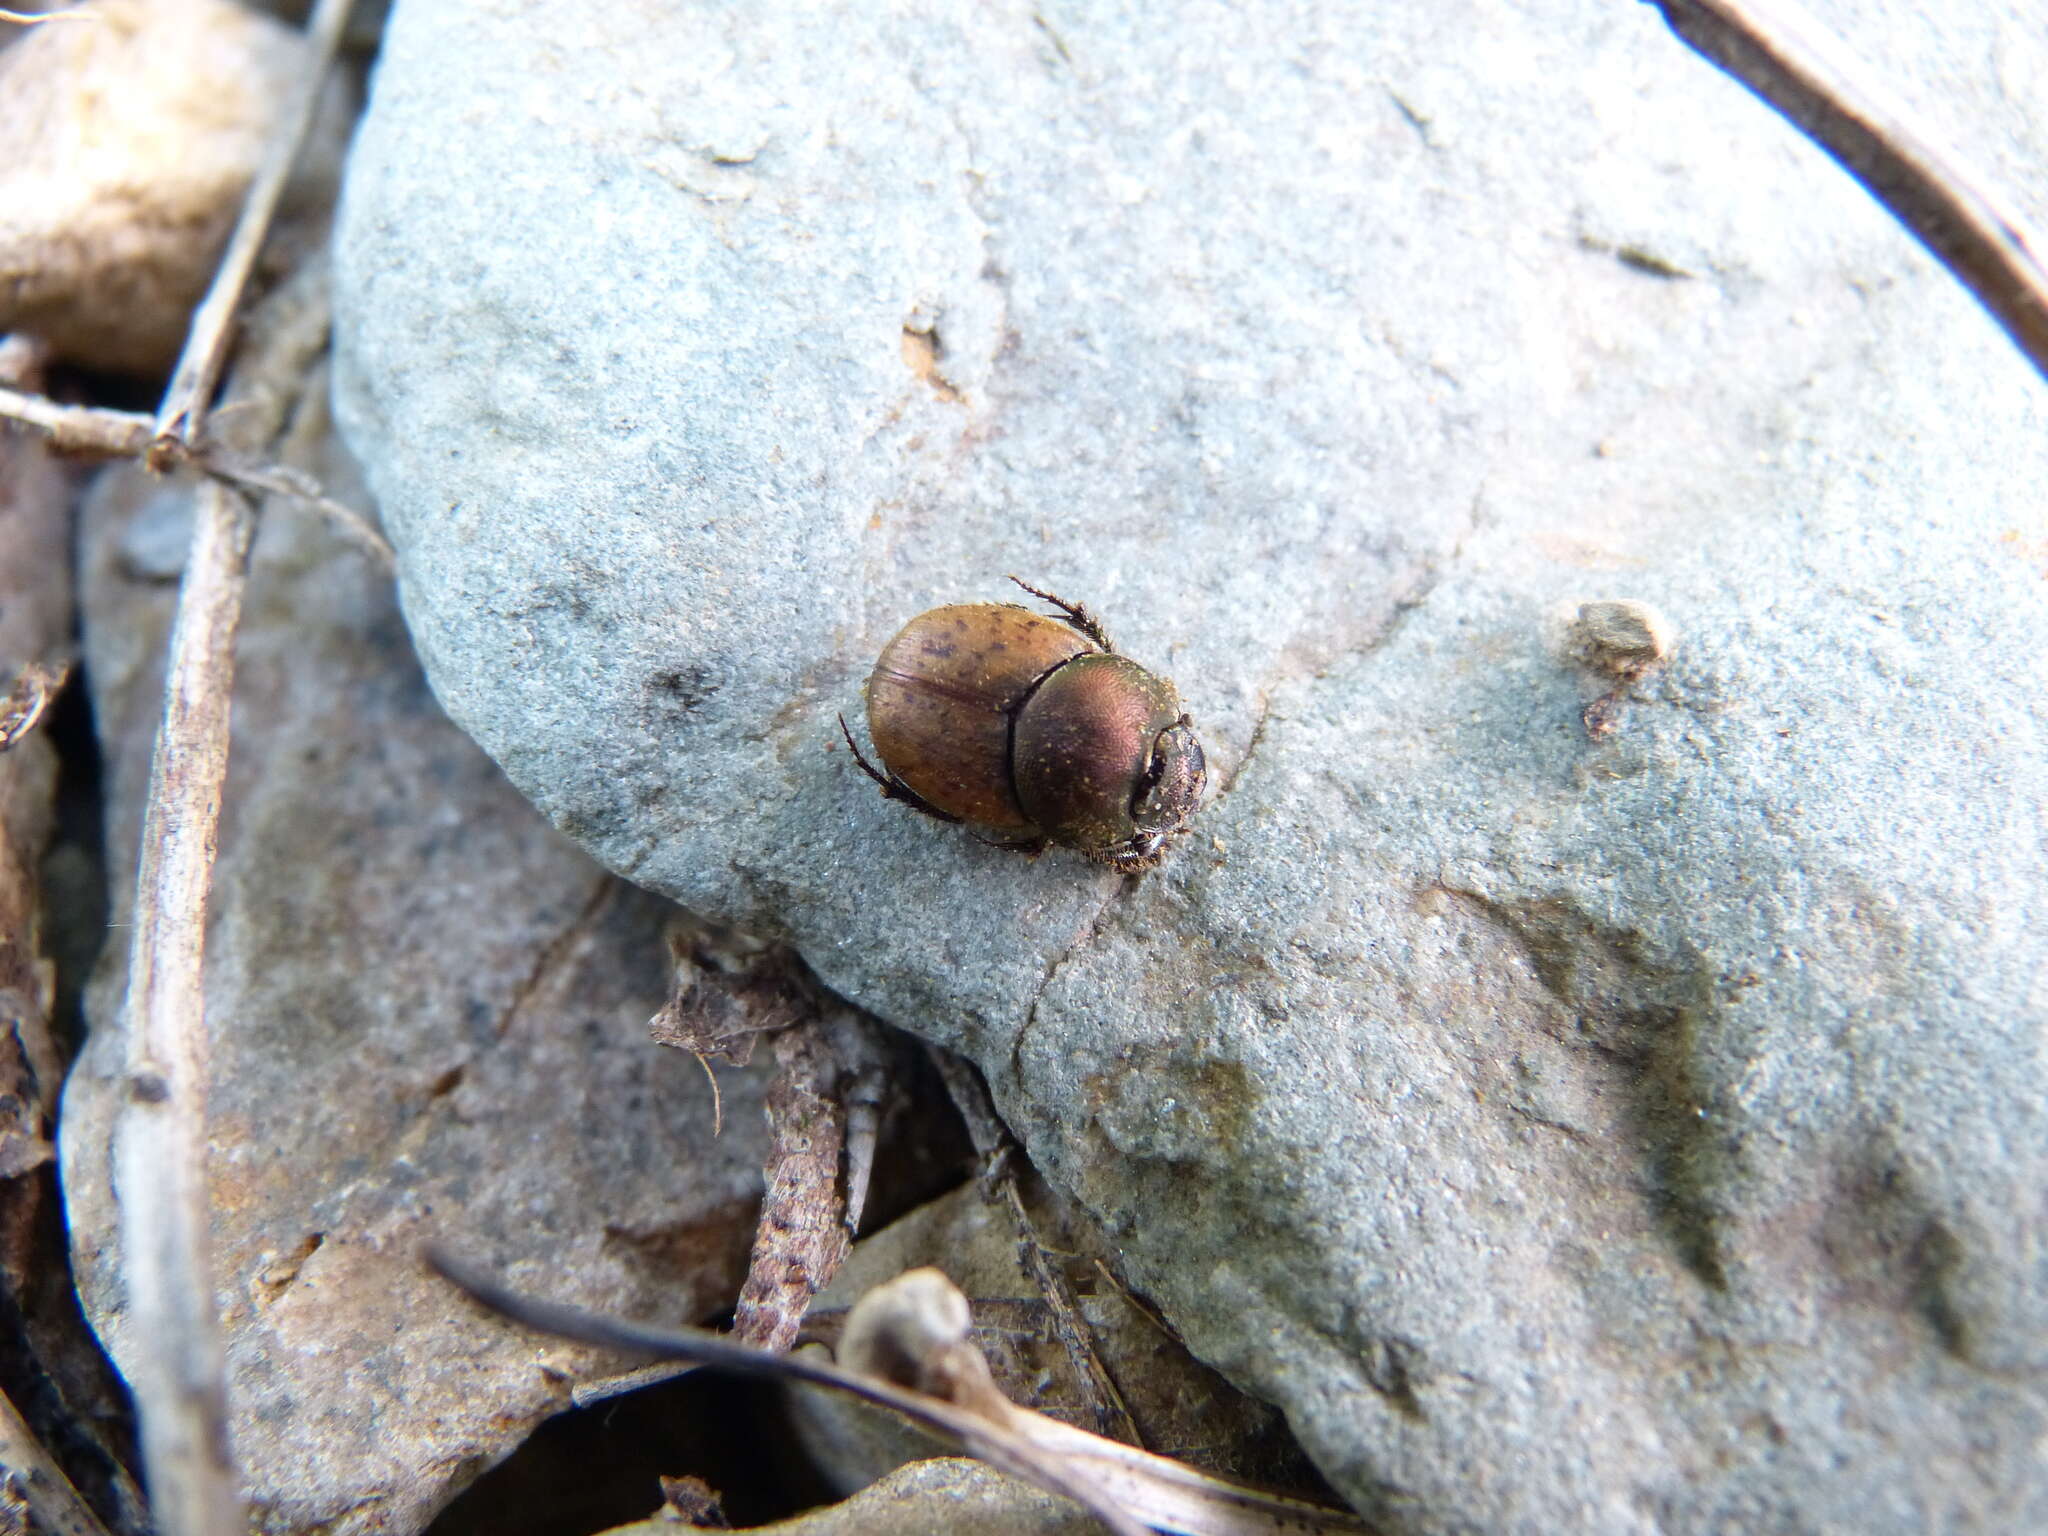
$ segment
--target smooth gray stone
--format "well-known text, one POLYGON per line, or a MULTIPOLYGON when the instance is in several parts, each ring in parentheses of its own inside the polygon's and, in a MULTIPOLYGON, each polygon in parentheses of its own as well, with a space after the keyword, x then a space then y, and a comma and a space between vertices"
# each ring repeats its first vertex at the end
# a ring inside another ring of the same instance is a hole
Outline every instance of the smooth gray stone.
MULTIPOLYGON (((793 937, 828 982, 888 1019, 976 1055, 1035 1158, 1112 1228, 1129 1268, 1204 1356, 1279 1403, 1339 1487, 1392 1530, 1995 1530, 2048 1525, 2042 1368, 2048 1361, 2044 707, 2048 421, 2041 384, 1964 294, 1819 152, 1674 40, 1648 6, 937 6, 599 12, 411 0, 398 6, 345 194, 338 404, 401 551, 405 612, 441 700, 549 816, 615 869, 699 909, 793 937), (1008 571, 1097 607, 1133 655, 1174 675, 1210 746, 1215 797, 1165 869, 1132 885, 1058 852, 1032 863, 880 802, 836 740, 874 653, 903 620, 936 602, 1005 598, 1008 571), (1673 659, 1618 696, 1581 665, 1569 621, 1589 600, 1647 601, 1675 631, 1673 659)), ((2043 214, 2048 42, 2020 9, 1960 16, 1834 3, 1823 17, 2043 214)))

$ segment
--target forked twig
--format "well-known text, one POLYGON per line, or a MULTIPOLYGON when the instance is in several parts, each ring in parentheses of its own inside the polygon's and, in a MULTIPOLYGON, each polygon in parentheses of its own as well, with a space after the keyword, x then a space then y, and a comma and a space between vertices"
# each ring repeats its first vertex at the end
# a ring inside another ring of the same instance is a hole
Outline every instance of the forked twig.
MULTIPOLYGON (((210 438, 189 446, 185 457, 190 466, 208 477, 254 494, 279 494, 302 502, 327 518, 388 570, 395 567, 395 551, 366 515, 327 496, 312 477, 292 467, 251 459, 210 438)), ((0 387, 0 415, 45 432, 58 452, 99 454, 114 457, 143 457, 149 452, 155 429, 154 417, 98 407, 64 405, 42 396, 0 387)))
MULTIPOLYGON (((207 911, 229 747, 235 637, 247 574, 255 508, 239 489, 211 479, 197 489, 194 532, 169 643, 164 713, 154 750, 141 835, 126 1000, 126 1100, 115 1121, 113 1155, 127 1312, 137 1346, 127 1375, 136 1400, 155 1528, 165 1536, 239 1536, 244 1527, 229 1446, 224 1359, 211 1275, 204 1124, 208 1049, 203 974, 207 911)), ((235 426, 251 443, 272 441, 326 338, 324 270, 312 265, 272 291, 248 332, 229 395, 242 409, 235 426)))
POLYGON ((1685 43, 1769 103, 1845 168, 1969 289, 2039 372, 2048 379, 2048 275, 2014 215, 2002 210, 1971 174, 1868 80, 1849 56, 1786 0, 1651 0, 1685 43))
POLYGON ((178 461, 198 441, 229 350, 236 310, 288 179, 313 122, 353 0, 319 0, 306 29, 311 54, 296 96, 250 185, 237 223, 219 262, 212 285, 194 313, 187 341, 156 416, 146 461, 159 471, 178 461))

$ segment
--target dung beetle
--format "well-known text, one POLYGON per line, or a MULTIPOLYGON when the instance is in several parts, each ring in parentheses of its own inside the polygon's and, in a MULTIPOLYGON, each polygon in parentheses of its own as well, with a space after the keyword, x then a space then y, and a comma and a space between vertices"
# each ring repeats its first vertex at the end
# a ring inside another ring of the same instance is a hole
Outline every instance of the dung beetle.
POLYGON ((952 604, 917 615, 884 647, 865 686, 869 724, 880 769, 862 753, 842 715, 841 728, 858 765, 893 799, 929 816, 993 831, 1003 846, 1035 854, 1049 844, 1063 845, 1128 874, 1159 863, 1168 837, 1181 831, 1198 804, 1205 782, 1205 757, 1172 683, 1118 653, 1101 625, 1088 611, 1013 577, 1017 585, 1060 611, 1057 618, 1014 604, 952 604))

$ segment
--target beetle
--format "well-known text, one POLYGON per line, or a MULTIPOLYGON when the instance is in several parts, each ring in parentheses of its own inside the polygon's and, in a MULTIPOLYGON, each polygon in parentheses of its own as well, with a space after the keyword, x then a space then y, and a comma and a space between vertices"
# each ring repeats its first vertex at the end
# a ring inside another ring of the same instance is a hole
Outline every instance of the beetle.
POLYGON ((863 754, 842 714, 839 723, 858 766, 881 786, 882 795, 942 821, 967 824, 997 833, 997 845, 1034 854, 1055 843, 1128 874, 1159 864, 1169 837, 1182 831, 1199 802, 1206 778, 1205 755, 1172 683, 1117 652, 1104 628, 1089 611, 1011 576, 1016 585, 1060 611, 1056 618, 1017 604, 960 604, 932 609, 910 620, 883 649, 865 686, 869 727, 880 768, 863 754))

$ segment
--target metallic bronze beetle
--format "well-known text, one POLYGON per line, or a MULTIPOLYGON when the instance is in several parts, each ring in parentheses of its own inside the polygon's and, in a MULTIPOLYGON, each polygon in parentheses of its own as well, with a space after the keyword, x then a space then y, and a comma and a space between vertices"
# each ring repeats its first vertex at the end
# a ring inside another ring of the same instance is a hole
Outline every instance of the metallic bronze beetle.
POLYGON ((911 620, 882 651, 865 688, 869 722, 880 770, 862 754, 842 716, 840 723, 859 766, 881 785, 883 795, 943 821, 966 823, 998 833, 1002 845, 1035 854, 1049 844, 1063 845, 1129 874, 1158 864, 1168 837, 1181 831, 1198 804, 1205 782, 1205 757, 1172 683, 1122 656, 1090 612, 1012 577, 1018 585, 1061 611, 1057 619, 1011 604, 952 605, 928 611, 911 620))

